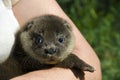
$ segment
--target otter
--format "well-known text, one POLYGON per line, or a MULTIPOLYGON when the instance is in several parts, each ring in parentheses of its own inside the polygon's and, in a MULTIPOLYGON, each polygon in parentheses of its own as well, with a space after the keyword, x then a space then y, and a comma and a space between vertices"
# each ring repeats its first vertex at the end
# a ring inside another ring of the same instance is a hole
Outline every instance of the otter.
POLYGON ((57 16, 53 15, 44 15, 35 18, 29 21, 16 33, 16 38, 15 43, 12 50, 10 55, 8 59, 4 62, 0 64, 0 79, 3 80, 8 80, 11 78, 27 73, 31 71, 39 70, 43 69, 47 69, 53 67, 59 67, 66 68, 75 69, 79 72, 80 71, 85 71, 94 72, 94 68, 82 60, 80 59, 75 55, 72 52, 74 45, 74 38, 70 24, 65 20, 57 16))

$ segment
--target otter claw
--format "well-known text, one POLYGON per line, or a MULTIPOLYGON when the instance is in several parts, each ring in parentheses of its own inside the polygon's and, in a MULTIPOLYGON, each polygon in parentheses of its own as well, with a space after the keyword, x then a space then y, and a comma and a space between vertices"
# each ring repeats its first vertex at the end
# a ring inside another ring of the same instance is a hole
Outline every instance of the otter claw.
POLYGON ((94 71, 96 70, 94 68, 90 66, 85 66, 87 67, 83 67, 83 71, 95 72, 94 71))

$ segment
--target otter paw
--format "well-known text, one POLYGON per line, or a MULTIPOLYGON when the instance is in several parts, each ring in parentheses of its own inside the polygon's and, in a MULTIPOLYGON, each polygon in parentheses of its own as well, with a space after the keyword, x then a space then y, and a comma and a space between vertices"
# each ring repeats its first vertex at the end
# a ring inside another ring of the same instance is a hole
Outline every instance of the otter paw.
POLYGON ((94 72, 95 70, 92 66, 88 65, 86 66, 85 66, 81 69, 84 71, 94 72))

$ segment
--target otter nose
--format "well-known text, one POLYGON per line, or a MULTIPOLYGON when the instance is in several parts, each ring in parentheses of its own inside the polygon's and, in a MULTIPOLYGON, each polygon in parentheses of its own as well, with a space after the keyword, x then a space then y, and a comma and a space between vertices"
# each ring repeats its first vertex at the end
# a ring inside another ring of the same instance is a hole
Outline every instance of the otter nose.
POLYGON ((43 51, 47 54, 53 54, 57 52, 57 49, 51 48, 50 49, 46 49, 43 51))

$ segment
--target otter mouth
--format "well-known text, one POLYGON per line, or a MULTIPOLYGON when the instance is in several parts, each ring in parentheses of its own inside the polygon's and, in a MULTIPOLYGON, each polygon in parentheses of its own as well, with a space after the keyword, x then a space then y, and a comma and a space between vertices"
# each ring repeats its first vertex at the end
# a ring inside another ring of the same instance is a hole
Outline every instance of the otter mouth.
POLYGON ((51 58, 49 59, 44 63, 49 64, 56 64, 60 62, 60 60, 56 60, 51 58))
POLYGON ((48 59, 48 61, 57 61, 59 58, 57 56, 53 55, 45 55, 48 57, 44 59, 48 59))
POLYGON ((44 58, 43 58, 46 64, 56 64, 60 62, 62 60, 58 59, 60 58, 55 55, 53 55, 47 54, 47 56, 46 54, 44 58))
POLYGON ((49 64, 56 64, 60 62, 61 62, 60 53, 50 54, 51 53, 46 53, 42 52, 44 53, 37 52, 34 57, 40 62, 42 63, 49 64))

